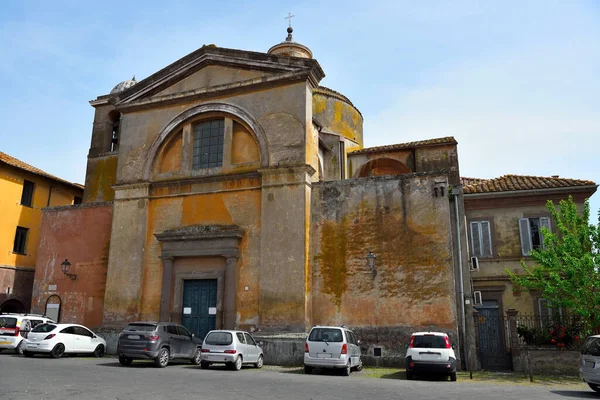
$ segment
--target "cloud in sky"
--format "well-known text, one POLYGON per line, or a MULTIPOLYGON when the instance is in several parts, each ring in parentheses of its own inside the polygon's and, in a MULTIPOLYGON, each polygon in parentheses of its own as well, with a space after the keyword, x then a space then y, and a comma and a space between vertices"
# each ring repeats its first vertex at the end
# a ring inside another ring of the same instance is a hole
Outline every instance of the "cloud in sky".
MULTIPOLYGON (((3 151, 65 179, 83 183, 94 112, 87 101, 108 92, 115 84, 134 75, 142 79, 209 42, 224 47, 263 51, 285 38, 286 13, 294 12, 294 39, 310 47, 327 74, 322 84, 346 94, 365 116, 365 145, 372 146, 451 135, 457 138, 462 176, 493 177, 505 174, 556 175, 600 181, 596 150, 600 145, 600 80, 596 79, 600 70, 600 7, 596 1, 488 1, 478 0, 385 1, 371 2, 273 1, 259 2, 225 1, 213 4, 185 1, 167 3, 163 1, 82 3, 74 0, 51 4, 43 1, 23 3, 8 0, 0 17, 0 40, 3 44, 3 61, 0 66, 0 117, 5 122, 0 130, 3 151)), ((592 211, 600 210, 600 194, 592 197, 592 211)))

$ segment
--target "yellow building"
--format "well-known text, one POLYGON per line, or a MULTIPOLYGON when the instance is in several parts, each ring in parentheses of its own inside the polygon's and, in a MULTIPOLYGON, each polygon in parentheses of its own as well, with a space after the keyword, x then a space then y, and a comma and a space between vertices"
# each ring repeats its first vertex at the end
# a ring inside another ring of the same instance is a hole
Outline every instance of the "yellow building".
POLYGON ((40 240, 40 229, 42 218, 42 208, 46 207, 72 205, 80 203, 83 196, 83 186, 60 179, 0 151, 0 312, 21 312, 29 310, 30 305, 37 251, 40 240))

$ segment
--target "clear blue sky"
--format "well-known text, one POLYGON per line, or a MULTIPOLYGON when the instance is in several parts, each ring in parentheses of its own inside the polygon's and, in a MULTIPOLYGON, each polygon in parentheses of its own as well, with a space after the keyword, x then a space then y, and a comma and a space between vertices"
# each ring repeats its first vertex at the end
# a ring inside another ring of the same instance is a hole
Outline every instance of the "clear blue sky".
MULTIPOLYGON (((489 178, 509 174, 571 177, 600 182, 600 79, 600 2, 592 0, 496 1, 288 1, 106 1, 100 2, 3 0, 0 18, 0 89, 0 150, 64 179, 83 183, 94 112, 88 101, 109 92, 115 84, 134 75, 140 80, 205 44, 263 52, 286 37, 286 13, 293 12, 294 40, 310 47, 327 75, 322 84, 346 94, 363 113, 365 120, 365 145, 373 146, 452 135, 458 140, 461 176, 489 178)), ((593 220, 600 207, 600 193, 592 197, 593 220)))

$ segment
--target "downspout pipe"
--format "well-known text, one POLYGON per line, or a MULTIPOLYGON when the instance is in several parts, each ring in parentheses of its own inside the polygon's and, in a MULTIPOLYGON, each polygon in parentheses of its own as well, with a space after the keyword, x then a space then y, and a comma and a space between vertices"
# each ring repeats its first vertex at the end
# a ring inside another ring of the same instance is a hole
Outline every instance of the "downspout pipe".
POLYGON ((458 187, 454 186, 452 192, 454 199, 455 211, 456 233, 458 254, 459 284, 460 311, 461 327, 461 333, 463 340, 462 346, 461 347, 463 351, 463 357, 465 361, 465 368, 468 368, 468 355, 466 335, 465 306, 463 274, 462 249, 460 227, 460 223, 458 203, 459 190, 458 187))

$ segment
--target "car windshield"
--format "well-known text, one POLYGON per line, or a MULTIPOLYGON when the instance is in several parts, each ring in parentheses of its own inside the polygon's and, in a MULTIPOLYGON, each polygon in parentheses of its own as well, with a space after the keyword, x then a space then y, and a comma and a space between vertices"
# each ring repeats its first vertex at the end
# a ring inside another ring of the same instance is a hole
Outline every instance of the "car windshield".
POLYGON ((17 320, 16 318, 12 317, 0 317, 0 328, 16 328, 17 320))
POLYGON ((309 341, 326 342, 342 342, 343 338, 342 333, 340 329, 332 328, 314 328, 311 332, 308 339, 309 341))
POLYGON ((209 345, 228 345, 232 344, 232 334, 228 332, 210 332, 205 339, 205 343, 209 345))
POLYGON ((56 325, 48 324, 39 324, 41 325, 37 325, 31 332, 35 332, 46 333, 53 331, 56 327, 56 325))
POLYGON ((429 335, 420 335, 418 336, 414 336, 413 345, 414 348, 446 348, 445 338, 443 336, 429 335))
POLYGON ((129 331, 133 331, 150 332, 154 331, 156 327, 156 324, 145 324, 134 323, 127 325, 127 327, 123 330, 129 331))
POLYGON ((600 338, 596 337, 591 337, 587 338, 583 346, 582 347, 581 354, 584 355, 596 356, 600 356, 600 338))

